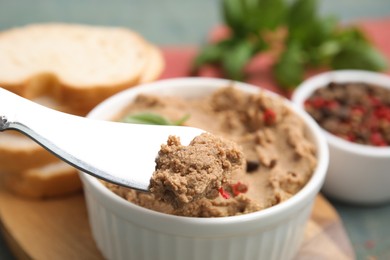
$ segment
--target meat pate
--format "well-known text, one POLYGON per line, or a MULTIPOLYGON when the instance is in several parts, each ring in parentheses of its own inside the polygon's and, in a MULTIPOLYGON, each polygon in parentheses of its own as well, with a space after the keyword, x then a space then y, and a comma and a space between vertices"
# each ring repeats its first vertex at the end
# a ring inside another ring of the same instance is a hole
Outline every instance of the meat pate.
POLYGON ((145 193, 107 183, 107 187, 115 193, 129 201, 149 209, 170 214, 195 217, 218 217, 239 215, 261 210, 283 202, 298 192, 309 180, 317 164, 315 146, 307 136, 307 130, 303 120, 287 107, 281 98, 262 92, 251 94, 243 92, 233 87, 227 86, 202 99, 183 99, 176 97, 162 97, 140 94, 121 114, 116 121, 128 114, 143 112, 153 112, 173 120, 177 120, 187 114, 191 116, 184 124, 204 129, 212 134, 198 138, 210 138, 197 148, 183 147, 178 139, 171 137, 167 144, 163 145, 156 163, 157 180, 172 179, 164 184, 151 181, 152 193, 145 193), (175 163, 166 160, 172 155, 172 149, 176 151, 181 150, 187 151, 178 165, 181 169, 179 174, 174 168, 175 163), (191 177, 191 184, 183 183, 187 188, 180 190, 181 185, 176 185, 182 178, 191 177), (212 146, 209 156, 189 155, 198 149, 201 154, 212 146), (198 178, 202 172, 202 164, 212 169, 202 178, 198 178), (238 146, 225 142, 222 146, 221 141, 213 135, 234 142, 238 146), (244 156, 244 162, 240 161, 240 149, 244 156), (221 158, 218 154, 222 149, 225 153, 221 158), (194 164, 191 156, 200 161, 194 164), (228 168, 221 166, 228 162, 228 168))
POLYGON ((244 157, 240 149, 235 143, 210 134, 205 133, 194 138, 192 142, 187 146, 181 145, 179 138, 174 136, 170 136, 166 145, 162 145, 161 149, 156 160, 156 170, 151 179, 150 190, 156 198, 170 204, 175 208, 181 207, 188 203, 195 201, 202 198, 214 199, 219 195, 218 190, 230 180, 231 173, 244 165, 244 157))

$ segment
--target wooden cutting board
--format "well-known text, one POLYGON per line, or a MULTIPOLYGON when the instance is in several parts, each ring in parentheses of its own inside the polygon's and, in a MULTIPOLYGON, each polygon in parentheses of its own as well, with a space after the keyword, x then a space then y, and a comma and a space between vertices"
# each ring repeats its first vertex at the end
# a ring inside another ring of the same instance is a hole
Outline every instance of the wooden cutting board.
MULTIPOLYGON (((1 230, 11 250, 18 259, 54 259, 59 260, 66 259, 103 259, 93 239, 89 225, 84 197, 82 193, 77 194, 63 198, 46 200, 29 200, 12 194, 2 189, 0 193, 0 210, 1 230)), ((354 259, 354 254, 339 217, 337 213, 331 205, 323 196, 319 195, 316 200, 311 218, 307 225, 304 242, 296 259, 354 259)))

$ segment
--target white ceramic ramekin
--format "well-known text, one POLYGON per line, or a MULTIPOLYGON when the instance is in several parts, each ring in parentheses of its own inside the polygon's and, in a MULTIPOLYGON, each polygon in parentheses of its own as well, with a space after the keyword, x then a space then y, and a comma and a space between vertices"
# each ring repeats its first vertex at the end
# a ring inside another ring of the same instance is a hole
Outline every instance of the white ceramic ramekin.
MULTIPOLYGON (((308 128, 308 134, 317 147, 318 157, 318 165, 311 179, 303 189, 290 199, 276 206, 254 213, 238 216, 218 218, 198 218, 184 217, 164 214, 146 209, 131 203, 119 197, 107 189, 96 179, 86 174, 81 173, 86 199, 89 218, 94 238, 103 255, 108 259, 193 260, 220 259, 227 260, 268 259, 292 259, 297 252, 303 239, 305 225, 310 215, 314 199, 322 186, 328 164, 328 150, 326 142, 317 124, 302 110, 295 107, 286 100, 287 105, 297 113, 305 122, 308 128)), ((90 118, 101 119, 108 119, 115 115, 139 93, 151 93, 159 95, 173 95, 188 98, 200 98, 211 93, 218 88, 227 86, 231 81, 219 79, 205 78, 178 78, 180 79, 164 80, 136 87, 117 94, 96 107, 89 115, 90 118)), ((260 88, 241 83, 233 83, 236 87, 248 92, 257 92, 260 88)))
MULTIPOLYGON (((330 155, 329 169, 326 178, 323 189, 324 193, 332 197, 349 203, 360 204, 377 204, 390 201, 390 147, 376 147, 358 144, 347 141, 335 136, 324 130, 322 130, 328 142, 330 155)), ((293 102, 303 108, 305 100, 317 89, 325 86, 331 82, 363 82, 378 85, 390 89, 390 77, 386 75, 374 72, 355 70, 341 70, 337 71, 326 72, 310 78, 303 82, 294 92, 292 96, 293 102)))

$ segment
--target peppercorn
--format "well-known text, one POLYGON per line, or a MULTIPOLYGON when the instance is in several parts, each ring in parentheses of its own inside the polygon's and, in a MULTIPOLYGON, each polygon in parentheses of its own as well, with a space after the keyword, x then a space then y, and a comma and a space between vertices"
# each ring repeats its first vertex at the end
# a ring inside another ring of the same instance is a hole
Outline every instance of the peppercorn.
POLYGON ((305 109, 323 129, 346 140, 362 144, 377 146, 390 146, 390 89, 371 84, 356 82, 339 83, 335 82, 331 82, 322 88, 317 89, 304 103, 305 109))

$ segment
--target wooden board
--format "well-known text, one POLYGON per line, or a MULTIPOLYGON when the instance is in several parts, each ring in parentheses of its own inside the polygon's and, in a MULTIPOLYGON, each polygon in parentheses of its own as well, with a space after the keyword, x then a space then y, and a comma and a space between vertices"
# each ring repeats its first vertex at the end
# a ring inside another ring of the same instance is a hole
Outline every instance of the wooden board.
MULTIPOLYGON (((84 198, 82 193, 63 198, 43 201, 26 199, 14 195, 4 190, 0 190, 0 207, 1 229, 11 250, 18 259, 103 259, 93 240, 90 230, 84 198)), ((328 259, 354 259, 353 253, 338 214, 325 198, 319 195, 316 200, 311 219, 307 225, 304 242, 297 259, 311 259, 315 258, 328 259)))
POLYGON ((43 201, 25 199, 2 190, 0 193, 0 206, 1 228, 6 240, 15 256, 19 259, 103 259, 94 242, 89 227, 86 208, 83 194, 79 194, 59 199, 54 199, 43 201))

